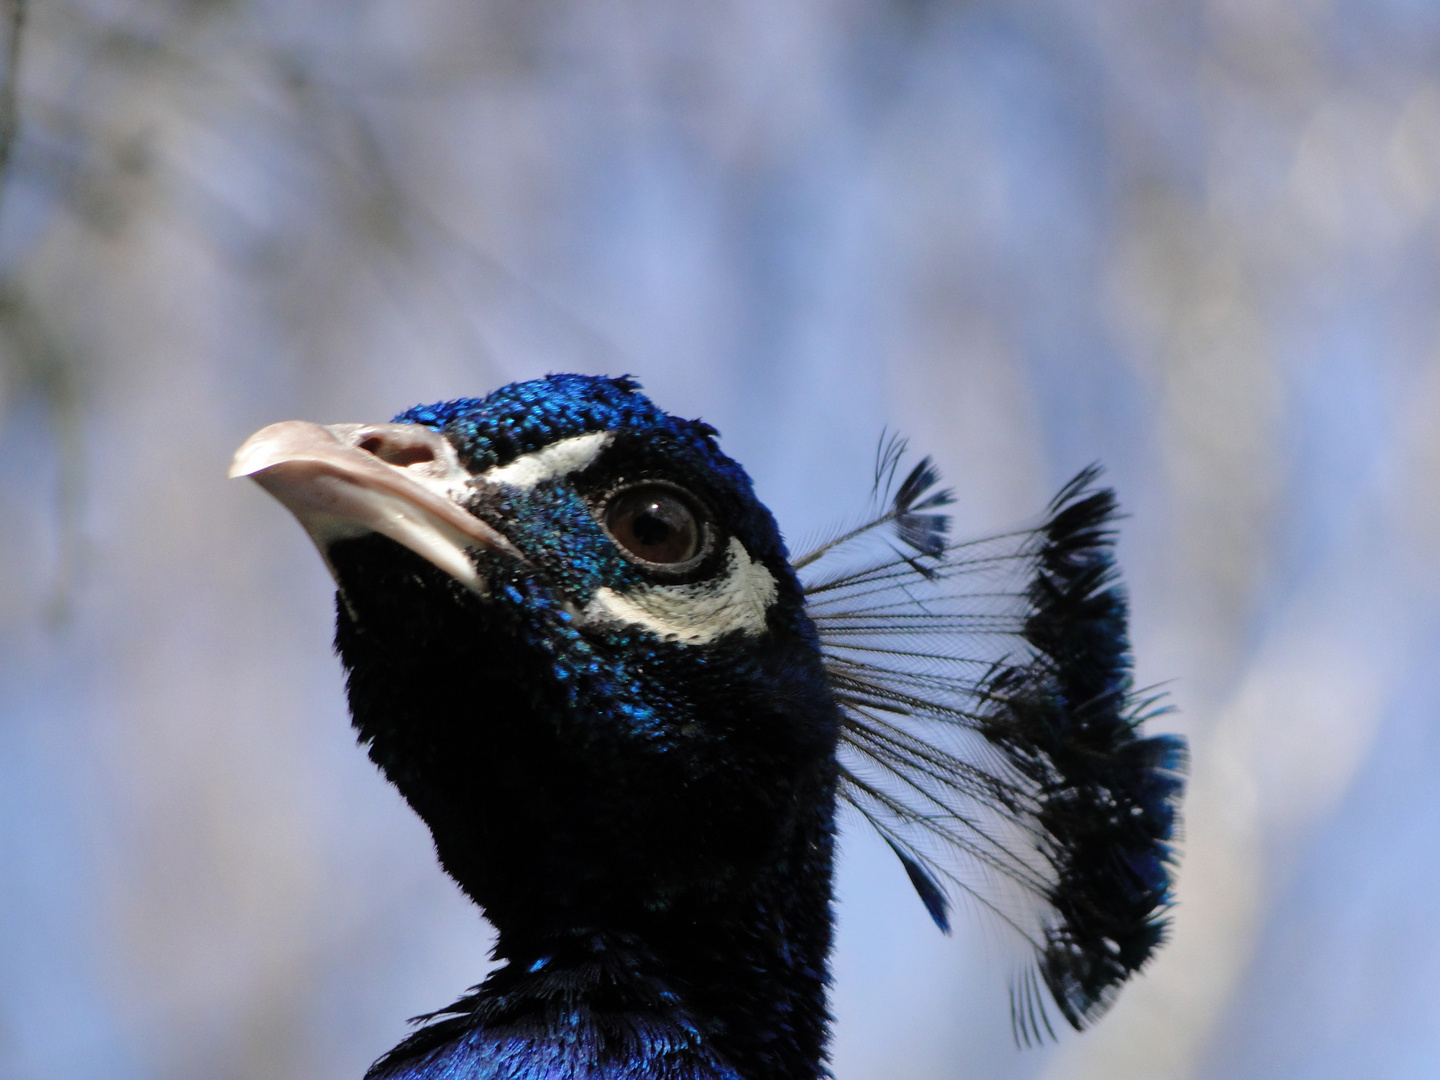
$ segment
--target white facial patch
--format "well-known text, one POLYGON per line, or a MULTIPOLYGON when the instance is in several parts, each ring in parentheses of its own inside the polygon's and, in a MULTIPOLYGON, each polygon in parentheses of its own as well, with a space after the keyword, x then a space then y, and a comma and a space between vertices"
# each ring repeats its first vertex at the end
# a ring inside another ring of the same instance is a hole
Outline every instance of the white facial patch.
POLYGON ((775 578, 763 564, 751 558, 737 538, 729 541, 727 562, 722 574, 711 580, 681 585, 650 584, 623 594, 606 587, 598 590, 582 612, 584 621, 617 622, 642 628, 658 638, 690 644, 704 644, 735 630, 758 636, 765 631, 766 613, 777 593, 775 578))
POLYGON ((613 431, 592 433, 568 438, 535 452, 523 455, 506 465, 493 468, 478 476, 488 483, 503 484, 519 488, 531 488, 544 481, 566 476, 581 471, 591 464, 613 437, 613 431))

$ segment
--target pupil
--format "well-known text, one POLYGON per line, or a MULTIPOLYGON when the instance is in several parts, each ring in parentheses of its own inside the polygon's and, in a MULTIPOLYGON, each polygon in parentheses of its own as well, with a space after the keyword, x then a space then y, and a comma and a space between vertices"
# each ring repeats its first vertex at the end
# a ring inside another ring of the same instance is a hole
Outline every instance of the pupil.
POLYGON ((637 539, 643 546, 658 546, 663 544, 669 539, 672 532, 672 525, 661 516, 662 510, 657 504, 652 504, 639 514, 634 521, 634 532, 637 539))

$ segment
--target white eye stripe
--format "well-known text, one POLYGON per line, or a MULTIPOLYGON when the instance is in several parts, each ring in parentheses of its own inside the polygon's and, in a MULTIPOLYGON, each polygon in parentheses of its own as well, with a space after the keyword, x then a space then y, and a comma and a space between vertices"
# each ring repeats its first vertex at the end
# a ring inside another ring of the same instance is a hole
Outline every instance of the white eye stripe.
POLYGON ((763 564, 753 560, 738 539, 730 538, 726 568, 713 580, 682 585, 649 585, 622 594, 607 587, 599 589, 581 613, 583 622, 620 623, 641 628, 659 638, 690 644, 704 644, 735 630, 758 636, 765 631, 766 614, 777 593, 775 578, 763 564))
POLYGON ((592 463, 613 437, 613 431, 587 434, 568 438, 534 452, 520 456, 506 465, 496 467, 477 475, 484 482, 522 488, 531 488, 542 482, 582 471, 592 463))

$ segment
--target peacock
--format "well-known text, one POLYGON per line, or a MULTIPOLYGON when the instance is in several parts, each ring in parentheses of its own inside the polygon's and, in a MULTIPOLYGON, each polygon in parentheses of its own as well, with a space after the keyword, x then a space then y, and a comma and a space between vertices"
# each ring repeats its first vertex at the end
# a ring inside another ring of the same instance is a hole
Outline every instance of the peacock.
POLYGON ((358 741, 430 829, 440 863, 495 927, 497 969, 374 1063, 366 1080, 810 1080, 827 1075, 827 990, 838 813, 844 808, 880 833, 939 929, 948 931, 953 902, 965 896, 1028 943, 1031 960, 1012 983, 1011 1018, 1022 1043, 1053 1036, 1055 1014, 1079 1030, 1099 1016, 1166 938, 1186 749, 1179 737, 1141 730, 1164 705, 1133 687, 1125 601, 1112 556, 1117 500, 1088 468, 1061 490, 1038 525, 981 541, 952 540, 938 471, 928 457, 911 466, 902 439, 881 440, 870 513, 793 559, 744 470, 720 451, 713 427, 661 412, 632 378, 555 374, 468 398, 412 408, 384 424, 274 423, 239 448, 230 475, 252 477, 292 512, 313 539, 337 585, 336 644, 358 741))

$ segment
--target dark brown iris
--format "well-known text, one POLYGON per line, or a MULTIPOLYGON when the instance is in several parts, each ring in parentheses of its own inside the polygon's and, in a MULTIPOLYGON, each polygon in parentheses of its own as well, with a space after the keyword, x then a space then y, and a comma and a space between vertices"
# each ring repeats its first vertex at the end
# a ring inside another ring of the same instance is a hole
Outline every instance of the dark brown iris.
POLYGON ((661 565, 672 565, 685 562, 697 556, 701 541, 701 527, 693 508, 677 493, 664 485, 646 484, 621 491, 612 497, 605 507, 604 520, 606 529, 624 550, 639 559, 661 565))

